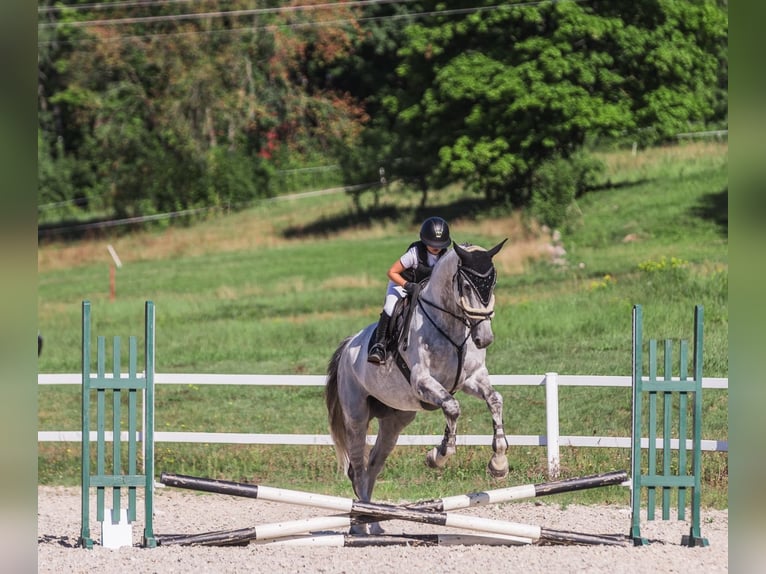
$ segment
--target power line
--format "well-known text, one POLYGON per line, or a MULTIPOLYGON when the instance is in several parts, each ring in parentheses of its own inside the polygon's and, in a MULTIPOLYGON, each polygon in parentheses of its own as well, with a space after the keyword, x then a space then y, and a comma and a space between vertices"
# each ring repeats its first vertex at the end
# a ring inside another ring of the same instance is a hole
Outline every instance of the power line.
POLYGON ((142 7, 152 7, 173 4, 192 3, 206 0, 132 0, 134 1, 114 2, 103 2, 72 5, 66 5, 44 6, 38 7, 38 13, 45 13, 67 11, 96 10, 107 10, 117 8, 142 7))
MULTIPOLYGON (((408 19, 418 19, 430 16, 450 16, 492 11, 505 8, 530 7, 557 2, 559 0, 541 0, 537 2, 516 3, 462 8, 449 10, 441 10, 388 15, 338 19, 324 21, 310 20, 303 22, 236 27, 213 30, 191 30, 180 32, 154 33, 148 34, 128 34, 107 38, 101 37, 100 42, 115 42, 136 39, 156 39, 195 35, 211 35, 284 29, 294 29, 319 27, 339 25, 351 22, 361 24, 368 22, 408 19)), ((93 42, 89 37, 76 40, 47 40, 38 42, 38 46, 57 44, 73 45, 93 42)), ((370 4, 381 3, 381 0, 361 0, 370 4)), ((585 2, 588 0, 569 0, 578 3, 585 2)), ((296 7, 289 7, 289 10, 295 11, 296 7)), ((410 2, 415 0, 398 0, 410 2)), ((390 3, 396 0, 386 0, 390 3)))
MULTIPOLYGON (((244 10, 216 11, 211 12, 174 14, 156 16, 126 17, 110 19, 57 22, 48 22, 39 24, 38 28, 54 28, 62 26, 79 27, 138 24, 195 19, 245 16, 275 13, 285 13, 323 9, 360 7, 373 5, 404 4, 419 0, 352 0, 348 2, 335 2, 313 5, 309 4, 271 8, 261 8, 244 10)), ((501 8, 505 6, 517 8, 533 7, 565 1, 580 3, 586 0, 539 0, 530 2, 509 2, 502 5, 471 7, 460 9, 420 12, 419 14, 463 13, 462 10, 477 11, 501 8)), ((87 6, 95 8, 122 6, 146 6, 192 2, 196 0, 157 0, 145 2, 126 2, 118 3, 77 5, 69 8, 83 8, 87 6)), ((59 7, 46 7, 38 10, 55 11, 59 7)))
POLYGON ((66 233, 96 229, 102 229, 135 224, 139 224, 162 220, 173 219, 208 212, 220 212, 225 211, 232 207, 239 208, 245 208, 264 202, 301 199, 299 198, 362 190, 378 186, 380 186, 380 182, 370 182, 306 192, 301 192, 242 202, 231 203, 226 206, 214 205, 156 214, 130 217, 130 218, 106 220, 54 227, 38 227, 38 236, 53 236, 66 233))
POLYGON ((197 13, 190 13, 155 16, 127 17, 112 19, 90 20, 63 22, 50 22, 39 24, 39 28, 53 28, 62 26, 81 27, 155 23, 169 21, 207 19, 225 17, 235 17, 317 10, 326 9, 363 7, 361 6, 407 3, 413 2, 418 0, 351 0, 353 1, 340 3, 336 2, 322 4, 289 6, 270 8, 262 8, 242 10, 220 11, 197 13))

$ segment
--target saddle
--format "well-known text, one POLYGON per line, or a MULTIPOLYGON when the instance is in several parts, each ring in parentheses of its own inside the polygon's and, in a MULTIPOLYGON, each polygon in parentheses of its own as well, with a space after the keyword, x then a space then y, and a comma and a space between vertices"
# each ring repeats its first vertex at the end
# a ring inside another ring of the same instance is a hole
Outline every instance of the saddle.
MULTIPOLYGON (((395 306, 391 317, 385 337, 385 341, 387 362, 389 358, 399 355, 399 349, 406 349, 408 344, 407 337, 412 316, 412 312, 420 292, 427 282, 427 279, 420 283, 416 283, 416 288, 414 292, 399 300, 395 306)), ((368 353, 376 339, 377 326, 371 335, 368 347, 368 353)))

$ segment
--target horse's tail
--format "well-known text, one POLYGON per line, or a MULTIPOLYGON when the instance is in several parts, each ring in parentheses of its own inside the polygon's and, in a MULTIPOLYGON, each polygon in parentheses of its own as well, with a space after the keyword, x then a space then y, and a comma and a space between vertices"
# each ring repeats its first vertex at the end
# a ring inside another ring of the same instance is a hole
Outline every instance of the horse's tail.
POLYGON ((338 368, 341 357, 351 337, 348 337, 342 341, 334 353, 328 365, 325 393, 325 399, 328 412, 329 426, 330 433, 334 444, 339 467, 345 474, 348 470, 349 462, 348 451, 346 439, 346 431, 342 407, 339 400, 338 383, 338 368))

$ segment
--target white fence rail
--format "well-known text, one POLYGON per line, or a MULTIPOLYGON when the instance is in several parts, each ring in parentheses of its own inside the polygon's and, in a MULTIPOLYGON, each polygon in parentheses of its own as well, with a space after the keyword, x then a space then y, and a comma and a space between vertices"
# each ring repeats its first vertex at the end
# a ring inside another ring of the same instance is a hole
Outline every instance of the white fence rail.
MULTIPOLYGON (((631 376, 586 376, 549 373, 545 375, 494 375, 490 377, 493 386, 544 386, 546 395, 546 435, 506 435, 510 446, 547 446, 549 471, 554 474, 560 465, 559 446, 619 448, 631 448, 631 437, 560 436, 559 429, 558 388, 562 386, 631 387, 631 376)), ((332 445, 330 435, 184 432, 154 431, 155 442, 229 444, 316 445, 332 445)), ((325 386, 325 375, 257 375, 235 374, 185 374, 155 373, 155 385, 169 384, 184 385, 305 386, 325 386)), ((38 385, 80 385, 82 375, 78 373, 66 374, 38 374, 38 385)), ((80 442, 81 431, 38 431, 38 442, 80 442)), ((399 438, 397 445, 426 446, 437 444, 441 439, 441 435, 415 435, 403 434, 399 438)), ((491 435, 457 435, 457 445, 491 445, 491 435)), ((704 451, 728 452, 728 440, 703 439, 701 446, 704 451)), ((704 378, 702 387, 706 389, 728 390, 728 378, 704 378)), ((679 449, 679 439, 672 439, 670 448, 679 449)), ((648 448, 648 438, 643 437, 642 448, 648 448)), ((91 432, 90 441, 96 441, 96 432, 91 432)), ((376 436, 372 435, 367 438, 371 445, 376 436)), ((127 433, 123 432, 120 440, 127 440, 127 433)), ((657 447, 662 448, 661 437, 657 442, 657 447)), ((112 440, 111 433, 107 433, 106 440, 112 440)), ((691 448, 691 441, 687 439, 687 448, 691 448)))

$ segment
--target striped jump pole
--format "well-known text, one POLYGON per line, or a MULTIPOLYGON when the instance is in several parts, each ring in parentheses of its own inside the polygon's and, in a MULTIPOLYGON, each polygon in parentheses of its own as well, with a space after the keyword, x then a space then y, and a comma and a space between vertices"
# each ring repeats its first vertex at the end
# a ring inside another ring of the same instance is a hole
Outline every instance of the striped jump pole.
POLYGON ((245 544, 252 540, 260 541, 271 540, 298 535, 317 530, 349 528, 351 524, 359 523, 346 514, 340 515, 309 518, 262 525, 254 527, 195 534, 157 535, 160 546, 177 545, 234 545, 245 544))
MULTIPOLYGON (((259 543, 267 545, 311 546, 355 547, 404 545, 409 546, 444 546, 467 545, 513 546, 532 544, 532 541, 518 537, 501 535, 481 534, 446 533, 442 534, 395 534, 363 535, 341 534, 333 533, 329 534, 309 534, 272 540, 259 543)), ((624 537, 619 535, 605 536, 600 534, 600 538, 611 540, 616 544, 624 545, 624 537)), ((555 543, 547 540, 536 543, 540 545, 555 543)), ((604 544, 600 539, 597 544, 604 544)))
POLYGON ((389 512, 397 506, 385 510, 382 505, 375 505, 374 515, 367 509, 363 510, 368 516, 355 516, 348 514, 310 518, 262 525, 248 528, 188 535, 157 535, 160 546, 177 545, 240 545, 252 540, 262 542, 318 531, 333 529, 348 529, 354 525, 395 518, 417 522, 423 522, 480 531, 504 540, 506 544, 522 545, 542 542, 541 537, 546 536, 545 541, 561 543, 589 543, 593 544, 612 543, 611 539, 607 541, 598 540, 588 535, 578 535, 575 539, 575 533, 552 531, 543 533, 540 527, 480 518, 459 516, 457 522, 448 520, 446 516, 435 519, 436 513, 428 511, 410 511, 405 515, 391 516, 389 512))
POLYGON ((425 501, 421 501, 405 505, 408 508, 413 508, 425 510, 446 511, 461 509, 476 506, 501 503, 516 500, 534 498, 561 493, 606 486, 622 484, 628 480, 627 471, 622 470, 583 477, 579 477, 551 482, 516 486, 442 498, 425 501))
MULTIPOLYGON (((474 506, 500 503, 606 486, 621 484, 628 480, 627 471, 621 470, 611 472, 544 483, 523 485, 415 502, 403 506, 407 508, 420 510, 447 511, 468 508, 474 506)), ((267 501, 318 507, 350 513, 351 504, 355 501, 347 498, 276 488, 260 485, 253 485, 167 473, 162 473, 160 481, 169 486, 259 499, 267 501)))
POLYGON ((253 529, 245 529, 190 535, 167 535, 157 536, 161 545, 181 545, 232 546, 247 545, 252 540, 259 545, 302 546, 343 547, 408 546, 429 546, 482 545, 507 546, 531 544, 530 540, 516 537, 497 535, 453 534, 395 534, 361 535, 332 533, 286 536, 274 539, 258 540, 250 537, 253 529))
POLYGON ((259 544, 275 544, 297 546, 317 546, 350 547, 402 545, 417 546, 488 545, 498 546, 587 544, 592 545, 625 545, 625 537, 620 535, 595 535, 546 529, 540 529, 542 536, 538 539, 519 536, 489 533, 475 534, 437 534, 361 535, 330 533, 318 535, 314 532, 322 529, 343 528, 371 520, 358 520, 347 515, 328 516, 263 525, 256 527, 192 534, 166 534, 156 536, 159 546, 182 545, 219 546, 237 546, 246 545, 253 541, 259 544))
MULTIPOLYGON (((348 513, 348 516, 320 517, 333 520, 333 526, 323 525, 324 528, 336 527, 345 528, 355 524, 361 514, 365 522, 397 519, 457 528, 520 538, 520 542, 540 543, 547 542, 566 544, 622 544, 614 538, 549 529, 536 526, 449 513, 444 511, 428 510, 385 504, 358 501, 347 498, 232 482, 163 473, 160 481, 166 485, 189 489, 321 508, 348 513)), ((245 537, 255 533, 254 540, 265 539, 256 529, 245 537)), ((306 532, 316 528, 308 525, 312 519, 306 519, 306 532)), ((288 535, 296 533, 291 530, 288 535)))
POLYGON ((517 537, 496 535, 452 534, 390 534, 368 535, 336 534, 307 535, 291 537, 260 543, 266 545, 296 546, 353 547, 390 546, 430 546, 483 545, 504 546, 529 544, 529 541, 522 541, 517 537))

